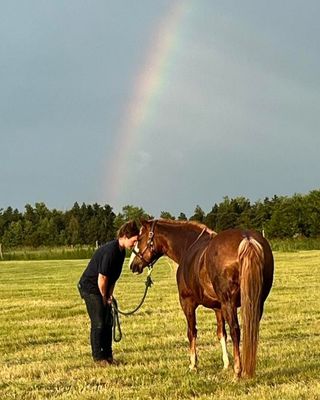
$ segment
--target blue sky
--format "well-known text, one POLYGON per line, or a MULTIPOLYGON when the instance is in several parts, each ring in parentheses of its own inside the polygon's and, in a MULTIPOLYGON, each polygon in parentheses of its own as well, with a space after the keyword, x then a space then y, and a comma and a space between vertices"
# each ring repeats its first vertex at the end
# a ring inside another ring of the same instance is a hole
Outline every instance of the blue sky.
POLYGON ((110 204, 117 212, 127 204, 137 205, 156 216, 163 210, 176 214, 184 211, 189 217, 197 204, 207 211, 224 197, 244 196, 254 201, 275 195, 291 195, 319 188, 320 108, 320 76, 319 25, 320 3, 316 1, 195 1, 144 0, 96 1, 70 0, 66 1, 0 0, 0 131, 1 143, 0 208, 10 206, 23 210, 24 204, 44 201, 49 208, 68 209, 76 202, 110 204), (110 163, 119 140, 119 130, 139 72, 143 69, 148 52, 152 51, 152 38, 158 26, 171 12, 173 3, 181 3, 186 11, 176 27, 176 46, 169 57, 161 92, 154 100, 152 120, 137 133, 137 140, 126 160, 116 197, 110 197, 107 179, 117 166, 110 163))

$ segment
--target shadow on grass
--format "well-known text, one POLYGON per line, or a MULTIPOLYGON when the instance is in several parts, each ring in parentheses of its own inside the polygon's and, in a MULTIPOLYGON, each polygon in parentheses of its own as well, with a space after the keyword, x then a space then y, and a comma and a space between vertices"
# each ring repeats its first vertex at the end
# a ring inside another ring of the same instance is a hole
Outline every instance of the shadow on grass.
POLYGON ((303 362, 304 363, 299 362, 299 364, 288 367, 279 365, 271 370, 265 371, 266 372, 261 371, 258 375, 259 382, 265 382, 272 386, 276 384, 282 384, 292 380, 298 380, 301 378, 305 383, 309 380, 318 379, 319 375, 319 364, 318 360, 311 360, 313 361, 303 362))

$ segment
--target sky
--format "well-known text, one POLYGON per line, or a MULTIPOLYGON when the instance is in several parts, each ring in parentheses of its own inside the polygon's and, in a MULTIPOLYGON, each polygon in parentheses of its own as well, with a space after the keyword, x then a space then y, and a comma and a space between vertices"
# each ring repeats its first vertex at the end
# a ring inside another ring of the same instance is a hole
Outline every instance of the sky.
POLYGON ((111 205, 116 213, 127 205, 138 206, 156 217, 164 210, 176 215, 182 212, 191 217, 197 204, 206 212, 226 197, 244 196, 253 202, 277 195, 305 194, 319 187, 320 155, 320 23, 320 2, 311 0, 226 1, 206 0, 36 0, 0 0, 0 209, 10 206, 23 211, 25 205, 43 201, 50 209, 68 210, 76 203, 111 205))

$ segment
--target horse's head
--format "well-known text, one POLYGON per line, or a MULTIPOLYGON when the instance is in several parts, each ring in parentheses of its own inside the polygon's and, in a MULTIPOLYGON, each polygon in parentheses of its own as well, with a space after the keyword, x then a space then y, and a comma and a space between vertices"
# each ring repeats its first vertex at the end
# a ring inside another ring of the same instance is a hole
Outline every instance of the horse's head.
POLYGON ((142 273, 143 269, 148 266, 152 266, 158 259, 162 254, 159 254, 156 250, 154 240, 154 232, 157 220, 151 220, 147 221, 141 221, 142 226, 139 233, 137 242, 133 250, 129 263, 130 268, 133 272, 142 273))

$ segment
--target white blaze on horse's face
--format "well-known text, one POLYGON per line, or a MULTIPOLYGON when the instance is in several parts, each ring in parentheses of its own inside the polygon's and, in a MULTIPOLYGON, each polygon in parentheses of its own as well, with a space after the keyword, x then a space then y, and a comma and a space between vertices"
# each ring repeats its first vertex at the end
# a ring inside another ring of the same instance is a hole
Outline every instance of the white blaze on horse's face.
POLYGON ((136 255, 135 252, 137 253, 139 252, 138 243, 137 241, 134 247, 134 251, 132 251, 129 261, 129 267, 131 270, 131 265, 136 255))

